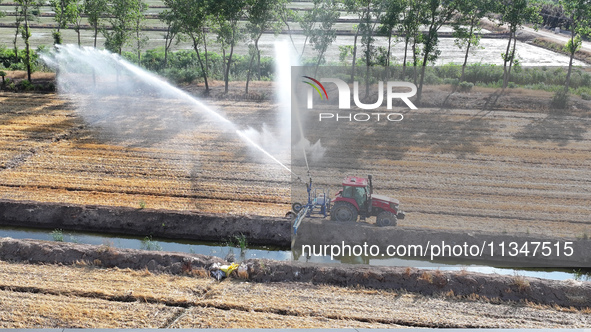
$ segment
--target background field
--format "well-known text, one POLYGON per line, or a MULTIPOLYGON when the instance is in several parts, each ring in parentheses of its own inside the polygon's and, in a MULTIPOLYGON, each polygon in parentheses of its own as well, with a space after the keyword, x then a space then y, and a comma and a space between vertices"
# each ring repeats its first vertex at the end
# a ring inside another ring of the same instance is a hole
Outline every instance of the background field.
MULTIPOLYGON (((478 230, 493 230, 500 233, 518 232, 556 236, 587 237, 591 234, 591 209, 588 204, 591 197, 590 126, 589 111, 572 109, 562 113, 554 113, 539 106, 553 98, 550 92, 509 89, 506 96, 499 98, 499 106, 491 109, 429 108, 402 112, 406 118, 400 123, 320 123, 311 119, 307 129, 312 143, 319 139, 327 150, 324 158, 310 165, 316 186, 327 187, 333 196, 344 176, 373 174, 376 192, 398 198, 409 216, 399 224, 437 229, 478 230)), ((0 116, 0 193, 3 198, 93 204, 282 216, 289 210, 291 184, 303 191, 303 182, 291 181, 288 173, 268 158, 249 149, 238 137, 176 105, 174 101, 142 97, 146 111, 124 116, 116 111, 94 118, 77 114, 74 101, 51 95, 2 93, 0 99, 3 106, 0 116), (179 119, 191 125, 182 128, 170 125, 179 119)), ((251 125, 259 130, 262 123, 273 125, 277 105, 270 102, 206 100, 243 129, 251 125)), ((488 98, 495 90, 480 88, 468 93, 454 93, 451 98, 460 103, 488 98)), ((427 91, 426 96, 448 95, 448 87, 442 86, 427 91)), ((293 167, 304 179, 306 172, 301 163, 293 167)), ((272 83, 260 83, 261 92, 272 90, 272 83)), ((120 97, 121 109, 132 100, 120 97)), ((578 99, 580 108, 589 102, 578 99)), ((279 155, 280 160, 289 160, 289 156, 279 155)))

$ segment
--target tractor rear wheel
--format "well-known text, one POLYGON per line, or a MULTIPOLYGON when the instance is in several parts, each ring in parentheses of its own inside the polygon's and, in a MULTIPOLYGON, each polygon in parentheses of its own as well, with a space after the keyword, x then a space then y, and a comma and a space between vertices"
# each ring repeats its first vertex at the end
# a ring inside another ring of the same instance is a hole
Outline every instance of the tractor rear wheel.
POLYGON ((356 208, 350 203, 342 201, 337 201, 331 209, 331 220, 334 220, 342 222, 353 222, 357 220, 358 216, 358 212, 356 208))
POLYGON ((397 224, 397 219, 396 215, 388 211, 382 211, 377 215, 376 220, 376 224, 381 227, 388 226, 396 226, 397 224))

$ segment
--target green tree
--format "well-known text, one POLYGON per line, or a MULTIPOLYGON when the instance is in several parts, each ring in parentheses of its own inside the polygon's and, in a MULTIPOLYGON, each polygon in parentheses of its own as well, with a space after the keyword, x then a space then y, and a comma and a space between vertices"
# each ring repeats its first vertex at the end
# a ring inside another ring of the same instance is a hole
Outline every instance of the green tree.
POLYGON ((304 12, 300 14, 294 14, 305 36, 305 38, 300 55, 299 59, 302 59, 305 52, 306 46, 310 38, 313 34, 314 29, 316 25, 318 11, 313 9, 313 10, 304 12))
MULTIPOLYGON (((20 15, 22 19, 22 26, 18 27, 20 28, 21 35, 25 43, 25 64, 27 72, 27 79, 31 82, 32 67, 31 58, 31 51, 30 42, 31 32, 29 26, 29 22, 37 19, 40 4, 34 0, 16 0, 16 3, 20 6, 17 6, 17 15, 20 15)), ((18 53, 14 55, 18 57, 18 53)))
POLYGON ((93 28, 94 32, 94 41, 93 45, 96 49, 97 45, 97 39, 101 21, 102 17, 106 15, 108 11, 108 7, 107 0, 84 0, 83 8, 83 12, 87 17, 89 24, 93 28))
POLYGON ((229 88, 229 77, 236 43, 241 40, 242 36, 239 26, 239 22, 245 14, 246 4, 246 0, 217 0, 209 2, 209 13, 212 15, 214 23, 214 29, 217 35, 217 39, 221 46, 222 50, 222 54, 224 78, 225 85, 224 92, 228 94, 229 88))
POLYGON ((188 36, 192 41, 194 50, 195 50, 205 83, 205 94, 209 94, 208 75, 207 50, 206 28, 209 18, 207 10, 208 8, 206 0, 164 0, 165 5, 170 9, 170 15, 167 17, 172 20, 173 24, 179 27, 179 33, 188 36), (204 47, 205 63, 201 57, 200 50, 202 46, 204 47))
POLYGON ((18 43, 17 45, 19 35, 21 32, 21 27, 24 20, 23 14, 19 5, 17 4, 15 7, 15 33, 13 39, 14 61, 15 64, 19 63, 20 60, 18 54, 18 43))
POLYGON ((74 26, 74 30, 77 34, 77 38, 78 46, 82 45, 81 44, 81 32, 83 20, 84 18, 82 14, 83 14, 85 10, 85 6, 84 2, 77 2, 75 7, 73 9, 73 14, 72 18, 73 20, 72 22, 74 26))
POLYGON ((421 0, 403 0, 404 2, 405 10, 403 10, 399 30, 403 33, 405 46, 404 49, 402 77, 403 80, 406 76, 407 58, 409 44, 412 42, 411 47, 413 59, 414 75, 416 85, 416 69, 418 62, 418 57, 419 51, 418 46, 421 42, 423 36, 420 30, 420 25, 424 23, 424 9, 421 0))
POLYGON ((369 78, 370 68, 374 63, 376 53, 374 44, 376 31, 377 26, 381 19, 381 16, 384 10, 385 1, 379 0, 364 0, 364 10, 367 14, 365 16, 359 23, 362 38, 361 42, 365 59, 366 74, 365 77, 366 96, 369 96, 369 78))
POLYGON ((141 0, 113 0, 108 8, 107 14, 111 30, 105 29, 102 31, 105 38, 105 48, 115 53, 122 54, 123 47, 130 44, 137 30, 138 22, 138 17, 143 14, 145 6, 141 0))
POLYGON ((329 46, 336 40, 336 31, 333 27, 337 20, 340 16, 339 5, 336 0, 313 0, 314 6, 312 10, 314 18, 321 24, 311 29, 310 43, 317 54, 316 63, 316 72, 320 63, 324 61, 324 55, 329 46))
POLYGON ((278 14, 281 21, 287 28, 289 37, 291 41, 295 51, 297 52, 297 47, 294 41, 292 36, 292 32, 290 22, 298 22, 298 16, 293 9, 287 7, 288 1, 286 0, 282 0, 280 5, 278 14))
POLYGON ((163 67, 166 68, 168 61, 168 54, 172 44, 179 34, 183 25, 176 19, 173 10, 168 9, 161 12, 158 16, 160 20, 166 24, 167 29, 163 37, 164 37, 165 46, 164 47, 164 63, 163 67))
POLYGON ((438 48, 438 30, 451 19, 455 14, 459 4, 457 0, 448 1, 438 0, 426 0, 423 4, 424 8, 426 28, 428 33, 424 34, 422 55, 423 55, 419 86, 417 92, 417 103, 420 104, 421 100, 426 67, 429 62, 435 62, 441 52, 438 48))
POLYGON ((579 50, 582 45, 582 36, 587 36, 591 35, 591 1, 587 0, 561 0, 560 2, 569 21, 571 34, 569 41, 566 44, 564 48, 570 54, 569 66, 565 82, 565 94, 568 93, 572 70, 572 65, 575 53, 579 50))
POLYGON ((260 56, 259 41, 263 33, 266 31, 272 30, 276 34, 280 33, 281 25, 281 11, 286 0, 247 0, 247 6, 246 11, 248 19, 246 26, 246 30, 249 31, 249 36, 254 45, 249 45, 249 48, 251 56, 248 69, 245 89, 245 93, 248 94, 248 90, 254 59, 257 58, 257 76, 259 80, 261 75, 260 70, 260 56))
POLYGON ((389 1, 385 1, 383 10, 384 12, 380 19, 379 33, 388 37, 388 44, 386 62, 386 67, 390 66, 391 51, 392 37, 393 31, 401 22, 401 16, 405 8, 406 4, 404 0, 391 0, 389 1))
POLYGON ((76 18, 79 10, 77 0, 51 0, 49 1, 51 9, 55 12, 54 20, 57 24, 56 29, 52 33, 54 41, 54 45, 61 44, 62 42, 61 29, 64 29, 68 27, 68 24, 76 22, 76 18))
MULTIPOLYGON (((353 13, 357 14, 359 22, 365 22, 365 16, 369 15, 369 11, 366 11, 364 4, 364 2, 368 2, 370 1, 358 0, 344 0, 344 4, 346 9, 348 13, 353 13)), ((363 23, 358 24, 354 25, 355 32, 353 45, 351 50, 352 58, 351 72, 350 81, 353 82, 354 80, 356 66, 357 54, 357 50, 358 38, 361 31, 361 26, 363 23)))
POLYGON ((509 29, 509 37, 505 53, 502 53, 502 56, 504 65, 503 88, 507 87, 509 80, 516 53, 516 31, 523 26, 526 22, 530 22, 536 24, 541 21, 540 10, 533 2, 526 0, 502 0, 498 2, 495 2, 496 6, 495 12, 501 15, 499 25, 507 25, 509 29), (511 47, 511 42, 514 45, 511 47))
POLYGON ((138 8, 133 11, 133 29, 132 27, 134 43, 136 48, 138 63, 138 65, 141 65, 141 51, 143 47, 147 44, 148 38, 143 32, 145 25, 145 17, 144 13, 148 7, 144 2, 138 0, 138 8))
POLYGON ((482 18, 484 18, 491 9, 491 0, 460 0, 458 10, 459 10, 459 14, 456 20, 452 24, 454 29, 455 43, 460 49, 464 48, 466 49, 460 80, 461 82, 463 79, 470 51, 472 47, 476 48, 479 47, 481 29, 478 24, 482 18))

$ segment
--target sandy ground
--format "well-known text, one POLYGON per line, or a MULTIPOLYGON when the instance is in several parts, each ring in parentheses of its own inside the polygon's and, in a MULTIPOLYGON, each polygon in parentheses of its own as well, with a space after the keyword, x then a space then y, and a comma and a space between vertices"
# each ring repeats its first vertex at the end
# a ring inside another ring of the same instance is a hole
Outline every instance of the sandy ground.
POLYGON ((508 303, 494 304, 484 299, 460 299, 450 294, 433 297, 427 297, 402 291, 345 288, 294 282, 284 283, 252 283, 234 279, 218 282, 208 277, 192 276, 177 276, 125 269, 108 269, 87 265, 70 266, 21 264, 0 262, 0 328, 151 328, 168 327, 191 328, 325 328, 332 327, 371 328, 427 327, 520 328, 588 328, 591 324, 588 310, 545 306, 523 303, 508 303))

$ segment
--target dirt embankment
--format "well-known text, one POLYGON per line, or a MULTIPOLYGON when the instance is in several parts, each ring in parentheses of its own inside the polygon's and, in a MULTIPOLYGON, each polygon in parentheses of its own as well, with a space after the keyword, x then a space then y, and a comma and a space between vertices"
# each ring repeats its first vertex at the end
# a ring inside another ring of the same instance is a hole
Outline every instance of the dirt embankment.
MULTIPOLYGON (((378 246, 382 255, 374 256, 373 259, 386 258, 383 253, 388 252, 389 246, 404 247, 409 258, 428 260, 432 255, 437 260, 451 259, 496 266, 513 267, 551 267, 591 267, 591 259, 588 255, 591 250, 591 241, 583 239, 544 236, 528 234, 475 231, 467 231, 419 228, 410 226, 396 227, 381 227, 364 222, 350 223, 308 218, 299 229, 293 250, 298 254, 314 254, 327 245, 336 246, 339 251, 332 251, 339 258, 343 245, 354 246, 378 246), (302 253, 304 244, 309 246, 306 253, 302 253), (542 254, 542 244, 544 244, 544 254, 542 254), (548 250, 555 250, 548 255, 548 250), (420 250, 413 250, 419 246, 420 250), (460 254, 460 249, 465 250, 460 254), (314 249, 309 249, 315 245, 314 249)), ((332 250, 326 250, 328 255, 332 250)))
MULTIPOLYGON (((582 308, 588 306, 588 300, 591 296, 591 283, 570 280, 566 281, 555 281, 517 276, 504 276, 456 271, 423 270, 410 268, 315 264, 250 259, 244 262, 248 269, 248 276, 241 276, 253 282, 311 282, 315 284, 328 284, 338 286, 360 286, 376 289, 400 289, 425 295, 450 294, 461 297, 477 296, 495 302, 518 301, 526 301, 543 304, 582 308)), ((0 260, 14 262, 78 264, 137 269, 176 274, 202 274, 215 263, 224 263, 221 259, 212 257, 190 254, 163 252, 148 252, 136 250, 77 244, 30 240, 17 240, 6 238, 0 240, 0 260)))
MULTIPOLYGON (((290 219, 282 218, 205 213, 186 211, 143 209, 116 207, 0 200, 0 225, 6 226, 29 227, 75 231, 92 231, 104 233, 179 239, 221 242, 243 234, 250 243, 288 248, 293 242, 296 254, 302 255, 302 245, 337 245, 346 244, 350 246, 366 244, 370 246, 377 245, 384 254, 390 245, 403 246, 423 246, 419 253, 409 254, 410 258, 430 259, 432 253, 438 260, 452 257, 452 247, 476 247, 482 254, 466 254, 460 259, 512 267, 526 266, 591 267, 591 258, 586 255, 591 249, 591 240, 512 233, 504 234, 490 232, 432 229, 408 226, 382 227, 363 222, 353 223, 342 223, 323 219, 307 218, 298 230, 298 237, 292 242, 290 219), (561 253, 544 256, 539 253, 533 257, 529 253, 513 255, 510 243, 517 243, 520 249, 524 243, 531 244, 531 251, 537 243, 544 242, 552 249, 559 247, 561 253), (433 246, 439 246, 440 252, 432 250, 433 246), (448 246, 447 252, 443 245, 448 246)), ((324 255, 332 253, 327 251, 324 255)))
POLYGON ((282 247, 289 247, 291 236, 290 221, 286 219, 260 216, 243 216, 235 215, 148 209, 138 209, 123 207, 89 206, 83 205, 0 200, 0 224, 5 226, 36 227, 50 229, 59 229, 79 231, 91 231, 115 234, 123 234, 141 236, 150 236, 165 238, 210 241, 223 241, 232 238, 237 235, 243 235, 248 239, 249 243, 270 245, 282 247))

